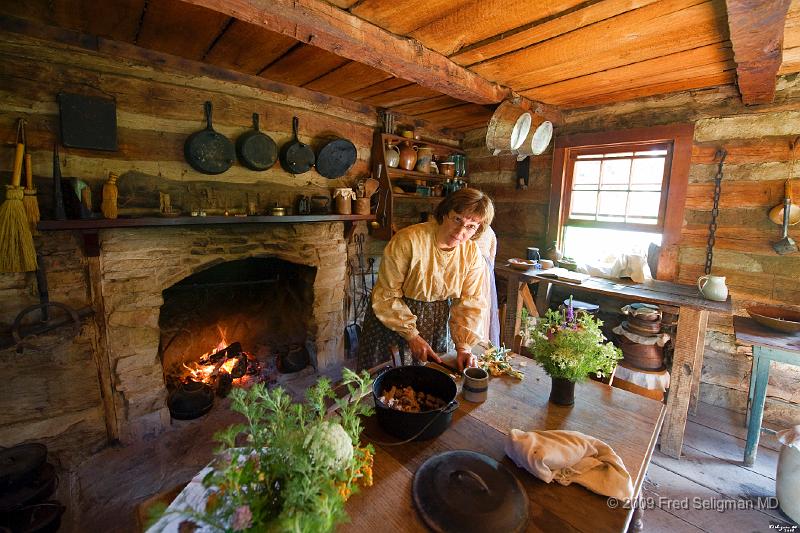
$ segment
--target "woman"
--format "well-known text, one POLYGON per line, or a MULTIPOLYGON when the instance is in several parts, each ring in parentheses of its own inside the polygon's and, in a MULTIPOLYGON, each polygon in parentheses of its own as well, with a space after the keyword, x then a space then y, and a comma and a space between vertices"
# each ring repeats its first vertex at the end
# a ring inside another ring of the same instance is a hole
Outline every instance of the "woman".
POLYGON ((435 220, 407 227, 397 232, 385 248, 379 271, 379 276, 372 293, 372 305, 367 308, 359 347, 358 362, 360 368, 370 368, 388 359, 396 347, 400 349, 401 362, 405 364, 405 345, 409 348, 414 362, 441 361, 437 354, 446 352, 448 337, 455 343, 459 371, 476 363, 470 349, 482 338, 482 313, 485 306, 483 287, 485 272, 484 261, 475 241, 492 221, 495 211, 490 198, 477 189, 467 188, 455 192, 439 203, 434 214, 435 220))

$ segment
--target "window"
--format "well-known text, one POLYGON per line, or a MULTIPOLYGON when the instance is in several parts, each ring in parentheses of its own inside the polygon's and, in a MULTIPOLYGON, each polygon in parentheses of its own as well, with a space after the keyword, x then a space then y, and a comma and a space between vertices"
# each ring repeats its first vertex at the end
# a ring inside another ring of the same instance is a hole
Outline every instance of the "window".
POLYGON ((612 252, 646 251, 651 241, 665 247, 658 270, 660 279, 672 279, 683 212, 693 130, 691 124, 638 129, 597 134, 580 134, 557 139, 554 155, 553 177, 548 235, 550 240, 557 240, 565 254, 585 261, 595 259, 612 252))

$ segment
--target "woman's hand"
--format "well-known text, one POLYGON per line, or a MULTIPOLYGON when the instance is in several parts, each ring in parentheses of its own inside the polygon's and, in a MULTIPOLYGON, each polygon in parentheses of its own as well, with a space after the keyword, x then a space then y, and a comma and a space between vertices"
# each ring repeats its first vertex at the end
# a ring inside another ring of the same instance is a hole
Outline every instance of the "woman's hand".
POLYGON ((426 341, 419 335, 418 335, 408 340, 408 344, 414 359, 421 362, 426 362, 430 360, 441 363, 441 360, 426 341))
POLYGON ((457 351, 457 361, 458 369, 461 373, 467 367, 477 367, 477 359, 470 351, 462 350, 457 351))

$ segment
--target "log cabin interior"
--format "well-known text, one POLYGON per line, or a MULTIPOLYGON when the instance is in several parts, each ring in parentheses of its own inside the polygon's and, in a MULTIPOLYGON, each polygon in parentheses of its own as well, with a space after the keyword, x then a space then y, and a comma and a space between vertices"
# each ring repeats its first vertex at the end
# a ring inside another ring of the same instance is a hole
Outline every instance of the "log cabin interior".
MULTIPOLYGON (((300 394, 321 375, 337 376, 354 361, 348 336, 362 320, 387 241, 400 229, 426 219, 448 192, 462 186, 480 189, 494 201, 495 272, 504 345, 520 352, 520 308, 533 315, 571 296, 597 306, 609 334, 624 321, 620 308, 635 301, 661 305, 662 332, 671 336, 654 371, 670 373, 671 383, 650 426, 634 488, 638 495, 686 494, 707 457, 714 480, 695 486, 705 496, 747 501, 773 495, 779 443, 760 428, 784 429, 800 424, 800 333, 763 333, 779 344, 754 340, 750 311, 800 313, 800 231, 783 199, 800 196, 796 147, 800 134, 800 2, 787 0, 559 0, 550 2, 450 0, 31 0, 0 2, 0 176, 6 185, 30 172, 42 221, 31 226, 37 262, 31 269, 6 265, 0 275, 0 360, 4 373, 0 404, 0 453, 11 454, 17 445, 43 443, 60 483, 49 498, 60 502, 61 531, 136 531, 140 504, 190 480, 212 458, 212 431, 232 422, 222 397, 192 419, 169 402, 187 376, 217 375, 223 357, 237 387, 264 380, 300 394), (604 267, 594 265, 589 281, 572 285, 508 267, 508 258, 550 258, 559 266, 579 269, 599 255, 641 259, 627 248, 634 241, 646 256, 644 282, 598 280, 604 267), (225 157, 211 162, 188 148, 201 137, 223 139, 225 157), (250 161, 242 147, 248 135, 263 143, 268 162, 250 161), (290 169, 288 148, 316 154, 317 165, 290 169), (715 420, 726 418, 733 445, 715 441, 715 420), (324 169, 322 153, 343 146, 324 169), (21 170, 14 157, 20 144, 27 155, 21 170), (721 480, 738 476, 749 480, 729 487, 721 480)), ((528 530, 619 531, 642 523, 634 512, 613 514, 606 530, 568 505, 561 514, 532 497, 528 530)), ((421 530, 427 522, 412 512, 403 519, 363 503, 373 486, 347 503, 353 532, 388 524, 402 531, 421 530)), ((719 531, 700 511, 657 508, 644 513, 645 530, 719 531)), ((732 527, 797 527, 795 514, 776 508, 713 514, 732 527)), ((414 465, 434 452, 415 443, 402 458, 414 465)), ((596 408, 599 427, 628 414, 596 408)), ((377 450, 375 483, 393 475, 377 450)), ((0 511, 0 531, 30 531, 2 522, 20 507, 0 511)), ((7 464, 0 461, 1 489, 11 493, 7 464)), ((549 378, 528 381, 547 397, 549 378)), ((398 478, 410 490, 413 469, 398 478)))

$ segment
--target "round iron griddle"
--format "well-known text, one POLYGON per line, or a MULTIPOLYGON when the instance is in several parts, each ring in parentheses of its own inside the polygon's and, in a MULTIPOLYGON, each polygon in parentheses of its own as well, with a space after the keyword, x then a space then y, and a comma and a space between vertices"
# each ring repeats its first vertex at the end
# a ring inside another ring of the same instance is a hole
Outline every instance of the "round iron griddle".
POLYGON ((431 457, 422 464, 415 474, 412 489, 414 504, 427 526, 437 533, 465 533, 490 531, 517 532, 524 530, 528 518, 529 504, 524 488, 507 467, 486 455, 466 450, 458 450, 438 454, 431 457))

